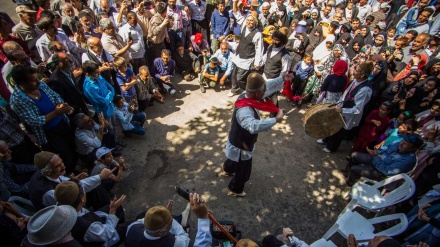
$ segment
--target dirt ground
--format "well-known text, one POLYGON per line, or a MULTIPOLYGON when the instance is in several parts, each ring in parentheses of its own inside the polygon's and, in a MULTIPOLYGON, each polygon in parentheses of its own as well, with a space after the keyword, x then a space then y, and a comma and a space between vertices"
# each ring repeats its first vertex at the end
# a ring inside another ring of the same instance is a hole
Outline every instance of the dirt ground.
MULTIPOLYGON (((260 134, 253 159, 253 170, 250 180, 246 185, 245 190, 248 195, 244 198, 236 198, 227 195, 227 188, 230 178, 217 176, 225 159, 224 151, 235 97, 229 99, 226 95, 229 90, 207 89, 206 93, 201 93, 195 79, 193 82, 180 81, 180 76, 174 78, 178 93, 174 96, 167 95, 163 105, 157 103, 146 110, 148 121, 146 137, 123 138, 127 145, 122 154, 131 168, 124 174, 123 181, 117 185, 117 194, 124 194, 128 195, 125 205, 129 218, 154 205, 165 205, 168 200, 175 200, 173 214, 179 214, 187 204, 173 190, 177 186, 202 194, 218 220, 232 220, 237 224, 245 237, 260 240, 268 234, 272 234, 281 226, 290 226, 299 238, 310 243, 320 238, 334 222, 345 205, 342 195, 347 191, 342 174, 337 171, 345 165, 344 157, 348 154, 349 144, 344 142, 339 153, 325 154, 322 150, 323 146, 315 143, 316 139, 308 137, 303 130, 302 119, 305 110, 294 110, 287 115, 282 123, 275 126, 271 131, 260 134)), ((280 107, 289 111, 293 108, 286 99, 280 97, 280 107)))
MULTIPOLYGON (((174 187, 178 186, 201 193, 218 220, 233 220, 246 238, 251 238, 258 241, 268 234, 272 234, 281 226, 288 226, 293 229, 296 236, 310 244, 321 237, 332 225, 347 202, 342 199, 342 195, 347 191, 342 174, 338 172, 346 163, 344 157, 349 153, 349 144, 344 142, 339 152, 331 154, 322 153, 323 146, 316 144, 316 139, 308 137, 305 133, 302 123, 303 110, 290 112, 281 124, 277 124, 272 130, 260 134, 253 159, 253 170, 250 180, 246 185, 245 190, 248 195, 244 199, 227 196, 227 186, 231 178, 216 176, 225 158, 224 152, 234 102, 237 97, 227 98, 227 91, 208 89, 205 94, 201 93, 197 82, 180 82, 181 77, 177 76, 173 79, 178 91, 175 96, 167 96, 163 105, 157 103, 146 110, 148 120, 147 131, 144 137, 121 138, 127 145, 122 154, 129 166, 129 171, 125 172, 121 183, 116 186, 116 193, 128 195, 125 204, 127 219, 132 219, 146 208, 157 205, 166 205, 168 200, 175 200, 173 214, 180 214, 187 204, 174 191, 174 187)), ((19 20, 15 12, 15 4, 10 0, 4 2, 4 9, 17 24, 19 20)), ((280 107, 289 111, 293 108, 284 98, 280 98, 280 107)), ((192 216, 192 225, 191 236, 195 235, 196 220, 192 216)))

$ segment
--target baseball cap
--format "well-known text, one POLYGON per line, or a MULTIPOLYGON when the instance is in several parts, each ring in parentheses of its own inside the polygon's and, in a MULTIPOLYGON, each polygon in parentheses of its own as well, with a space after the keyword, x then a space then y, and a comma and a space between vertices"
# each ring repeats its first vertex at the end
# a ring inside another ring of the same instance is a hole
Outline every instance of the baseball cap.
POLYGON ((380 6, 381 9, 387 8, 391 8, 391 6, 387 3, 381 3, 380 6))
POLYGON ((203 41, 203 37, 201 33, 196 33, 194 38, 194 42, 198 43, 203 41))
POLYGON ((100 147, 96 152, 96 158, 99 159, 103 156, 113 151, 111 150, 114 150, 114 148, 108 149, 110 148, 104 147, 100 147))
POLYGON ((413 144, 416 148, 420 148, 424 143, 423 139, 417 134, 413 133, 411 133, 411 134, 403 136, 403 139, 405 142, 413 144))
POLYGON ((27 6, 25 5, 21 5, 16 7, 16 11, 17 15, 19 13, 36 13, 37 11, 31 9, 27 6))

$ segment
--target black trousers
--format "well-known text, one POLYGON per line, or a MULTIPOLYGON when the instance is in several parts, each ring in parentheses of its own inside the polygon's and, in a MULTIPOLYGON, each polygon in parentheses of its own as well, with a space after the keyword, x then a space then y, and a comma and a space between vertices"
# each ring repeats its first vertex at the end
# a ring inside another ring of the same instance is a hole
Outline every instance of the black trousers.
POLYGON ((44 145, 43 149, 54 153, 59 155, 62 159, 65 165, 66 169, 66 174, 70 174, 73 170, 75 166, 76 155, 75 154, 75 144, 73 134, 70 127, 63 119, 58 125, 49 130, 46 130, 45 132, 48 143, 44 145))
POLYGON ((24 137, 24 141, 18 145, 14 147, 10 148, 12 152, 11 156, 12 156, 11 162, 18 164, 33 164, 34 162, 34 155, 40 151, 39 147, 34 144, 30 138, 26 135, 24 137))
POLYGON ((252 158, 248 160, 241 160, 241 156, 239 162, 236 162, 229 159, 228 159, 224 162, 224 166, 223 167, 225 172, 230 173, 234 173, 234 176, 230 182, 228 186, 229 190, 236 193, 242 193, 246 182, 249 180, 251 174, 252 168, 252 158))
POLYGON ((151 68, 155 65, 153 63, 155 58, 161 57, 161 53, 164 48, 165 50, 165 46, 163 42, 156 44, 149 42, 147 42, 148 62, 149 67, 150 65, 150 70, 151 72, 151 68))
POLYGON ((348 179, 347 184, 351 186, 355 183, 362 177, 364 177, 375 180, 380 180, 386 177, 374 167, 373 163, 373 156, 367 153, 355 152, 351 154, 349 166, 350 166, 348 179))
POLYGON ((191 21, 192 23, 193 36, 196 33, 201 33, 203 37, 203 39, 210 43, 208 32, 208 25, 206 19, 204 19, 200 21, 194 20, 191 21))
POLYGON ((240 68, 236 66, 234 66, 231 76, 231 84, 232 82, 231 92, 235 93, 239 93, 246 88, 246 81, 248 76, 251 72, 251 70, 245 70, 240 68))
POLYGON ((324 138, 323 139, 323 140, 326 144, 326 148, 331 151, 334 152, 338 149, 342 141, 349 132, 349 131, 344 128, 341 128, 339 131, 331 136, 324 138))

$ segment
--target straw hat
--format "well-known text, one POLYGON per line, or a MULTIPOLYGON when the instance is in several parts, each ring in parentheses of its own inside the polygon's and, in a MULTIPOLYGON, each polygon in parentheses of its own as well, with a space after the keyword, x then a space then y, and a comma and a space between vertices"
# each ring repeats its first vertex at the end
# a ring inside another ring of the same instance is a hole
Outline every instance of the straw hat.
POLYGON ((59 240, 68 234, 71 230, 75 224, 77 219, 77 212, 73 207, 66 205, 59 206, 53 205, 43 209, 39 211, 32 217, 28 223, 27 227, 28 233, 28 239, 31 244, 40 245, 48 245, 53 243, 59 240))

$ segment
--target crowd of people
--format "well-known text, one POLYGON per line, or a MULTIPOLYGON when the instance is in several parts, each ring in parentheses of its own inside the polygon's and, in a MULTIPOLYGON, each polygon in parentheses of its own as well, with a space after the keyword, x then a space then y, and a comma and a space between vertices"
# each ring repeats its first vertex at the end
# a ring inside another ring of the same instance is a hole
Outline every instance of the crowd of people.
MULTIPOLYGON (((244 187, 251 174, 253 153, 258 134, 282 121, 284 113, 276 106, 280 92, 298 109, 305 105, 324 104, 335 105, 334 109, 343 116, 344 126, 335 134, 317 141, 326 153, 336 152, 343 140, 354 141, 346 167, 340 171, 346 175, 347 186, 352 186, 362 177, 378 180, 401 173, 409 173, 416 183, 416 192, 411 199, 397 207, 397 211, 406 213, 411 224, 407 231, 393 239, 385 237, 371 240, 372 246, 397 246, 401 243, 417 243, 421 240, 432 246, 440 246, 440 189, 434 186, 440 183, 438 162, 440 157, 440 2, 433 0, 335 0, 251 0, 206 1, 202 0, 44 0, 26 1, 16 0, 19 23, 15 23, 6 12, 0 12, 0 168, 0 239, 8 246, 116 246, 123 243, 127 246, 188 246, 191 241, 187 232, 189 211, 198 217, 198 229, 193 246, 210 246, 213 240, 209 230, 208 209, 198 194, 191 194, 187 208, 178 216, 171 215, 172 201, 166 207, 155 206, 140 214, 133 220, 126 220, 122 205, 126 195, 115 198, 112 191, 129 167, 121 155, 126 144, 118 136, 145 136, 146 107, 172 100, 179 88, 176 73, 189 82, 195 82, 204 94, 209 87, 229 91, 227 96, 240 95, 236 101, 226 151, 223 175, 234 176, 229 184, 230 196, 245 197, 244 187), (272 112, 271 117, 261 120, 259 110, 272 112), (421 229, 423 233, 413 237, 413 233, 421 229)), ((294 236, 291 229, 284 228, 284 239, 269 235, 262 241, 263 246, 309 246, 294 236)), ((252 240, 240 240, 236 246, 257 246, 252 240)), ((347 245, 354 246, 355 239, 350 235, 347 245)))

